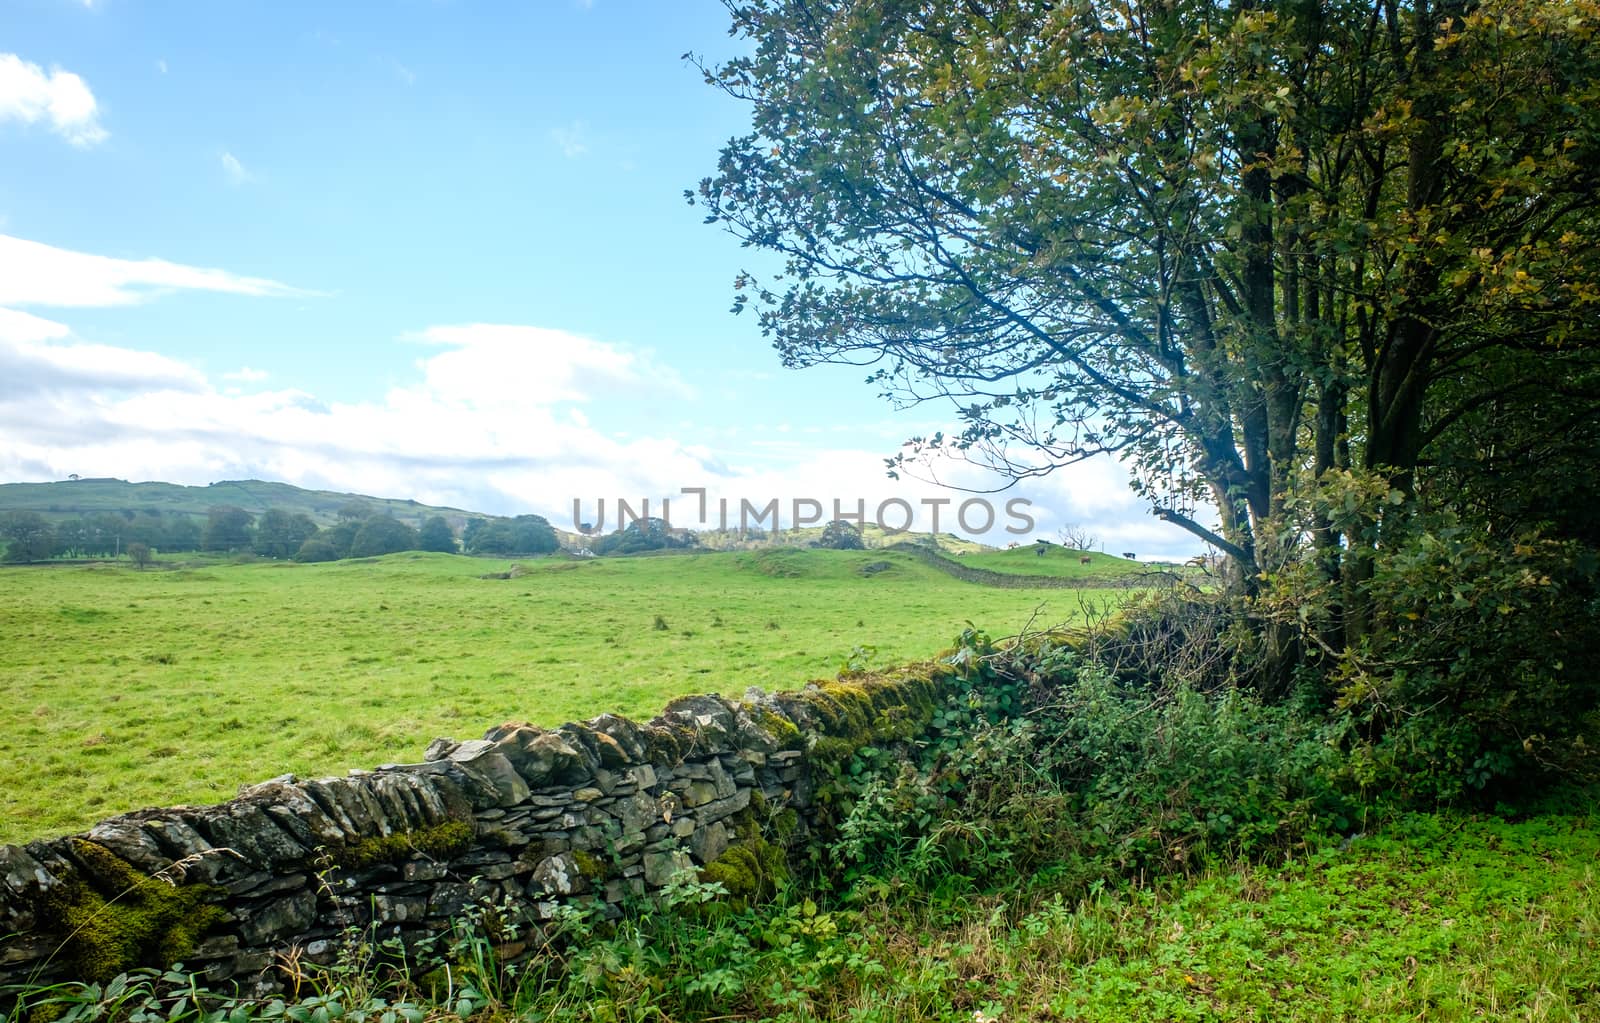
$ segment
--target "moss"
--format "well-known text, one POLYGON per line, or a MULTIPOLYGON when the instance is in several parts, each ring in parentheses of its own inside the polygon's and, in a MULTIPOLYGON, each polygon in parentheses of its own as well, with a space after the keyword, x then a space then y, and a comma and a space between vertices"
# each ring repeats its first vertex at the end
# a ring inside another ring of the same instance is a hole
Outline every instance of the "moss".
POLYGON ((763 706, 758 708, 758 721, 761 728, 780 743, 780 747, 785 749, 798 748, 801 742, 801 735, 798 726, 787 718, 768 707, 763 706))
POLYGON ((571 855, 580 873, 592 881, 603 881, 609 873, 605 863, 587 851, 581 850, 573 850, 571 855))
POLYGON ((763 840, 758 834, 731 845, 715 860, 701 870, 701 881, 720 883, 727 892, 729 900, 736 909, 742 909, 752 904, 768 901, 775 895, 779 884, 789 875, 782 848, 763 840))
POLYGON ((894 674, 872 674, 854 673, 836 680, 820 682, 792 695, 812 711, 821 724, 820 733, 811 736, 809 747, 813 759, 824 761, 842 761, 867 744, 909 741, 922 733, 947 691, 954 674, 945 664, 925 663, 897 669, 894 674))
POLYGON ((800 816, 794 808, 786 808, 772 818, 771 827, 773 832, 779 840, 786 843, 796 834, 800 826, 800 816))
POLYGON ((448 859, 464 851, 474 836, 473 824, 463 821, 449 821, 432 827, 368 838, 334 851, 330 855, 331 865, 345 870, 357 870, 378 864, 399 862, 414 853, 421 853, 435 860, 448 859))
POLYGON ((197 885, 179 887, 144 875, 102 845, 81 839, 72 839, 72 850, 87 876, 70 878, 49 892, 41 906, 41 921, 45 929, 62 935, 63 952, 79 980, 102 982, 137 966, 165 967, 190 956, 203 933, 226 918, 226 912, 212 901, 223 895, 215 886, 197 885))

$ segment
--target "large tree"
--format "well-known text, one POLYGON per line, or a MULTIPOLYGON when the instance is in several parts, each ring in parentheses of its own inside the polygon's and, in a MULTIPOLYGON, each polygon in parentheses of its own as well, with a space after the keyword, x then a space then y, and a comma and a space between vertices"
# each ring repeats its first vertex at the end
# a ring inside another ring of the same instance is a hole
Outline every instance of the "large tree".
MULTIPOLYGON (((724 0, 752 53, 706 70, 709 80, 751 105, 752 132, 729 143, 698 195, 713 221, 786 260, 778 281, 740 277, 736 309, 751 301, 787 365, 860 364, 898 402, 954 399, 962 423, 955 435, 912 439, 912 453, 948 447, 1020 479, 1108 451, 1126 458, 1155 513, 1226 551, 1242 588, 1253 593, 1306 544, 1355 605, 1377 549, 1421 507, 1457 503, 1465 479, 1490 504, 1497 483, 1470 441, 1560 399, 1543 429, 1591 437, 1600 400, 1596 329, 1600 319, 1600 8, 1591 0, 1244 0, 724 0)), ((1566 476, 1593 463, 1565 447, 1566 476)), ((1352 610, 1344 627, 1359 635, 1365 615, 1352 610)))
POLYGON ((256 527, 253 542, 253 551, 260 556, 277 559, 286 559, 294 556, 300 549, 303 543, 318 532, 318 526, 306 513, 292 513, 280 508, 268 508, 263 513, 256 527))
POLYGON ((418 531, 409 525, 401 522, 386 514, 379 514, 367 517, 353 537, 349 551, 349 557, 371 557, 403 551, 419 549, 418 531))
POLYGON ((49 559, 56 551, 56 536, 48 521, 39 513, 27 510, 7 512, 0 516, 0 538, 5 541, 4 561, 16 563, 29 563, 49 559))
POLYGON ((214 505, 208 509, 207 520, 201 535, 201 548, 206 551, 220 552, 249 549, 254 538, 251 527, 255 518, 254 514, 236 506, 230 505, 214 505))

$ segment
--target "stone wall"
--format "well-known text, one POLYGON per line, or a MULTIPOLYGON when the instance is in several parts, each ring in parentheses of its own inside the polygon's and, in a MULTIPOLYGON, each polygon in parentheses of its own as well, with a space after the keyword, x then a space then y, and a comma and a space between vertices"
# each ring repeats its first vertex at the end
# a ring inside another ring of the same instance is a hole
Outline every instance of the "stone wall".
POLYGON ((646 725, 609 715, 547 731, 517 723, 496 727, 479 741, 435 740, 419 762, 313 780, 285 776, 245 788, 228 804, 140 811, 111 819, 77 835, 0 848, 0 984, 106 979, 132 966, 176 963, 255 993, 276 989, 282 957, 331 963, 342 935, 355 926, 414 945, 472 905, 514 900, 534 922, 551 919, 560 903, 585 899, 615 917, 633 896, 651 892, 685 869, 722 882, 737 895, 755 895, 780 846, 803 840, 813 822, 813 796, 824 764, 867 744, 910 740, 920 734, 953 682, 947 668, 925 665, 888 674, 815 683, 797 692, 768 695, 752 689, 740 702, 707 695, 678 699, 646 725))

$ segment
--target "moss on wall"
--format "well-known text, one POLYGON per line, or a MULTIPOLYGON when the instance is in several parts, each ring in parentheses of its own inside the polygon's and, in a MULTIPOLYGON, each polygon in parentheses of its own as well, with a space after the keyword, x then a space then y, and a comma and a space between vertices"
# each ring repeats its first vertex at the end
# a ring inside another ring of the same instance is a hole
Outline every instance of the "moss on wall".
POLYGON ((357 870, 378 864, 400 862, 414 853, 421 853, 432 859, 445 860, 464 852, 470 845, 475 833, 472 823, 462 821, 449 821, 432 827, 367 838, 328 853, 331 866, 347 870, 357 870))
POLYGON ((72 853, 84 867, 82 873, 57 885, 43 898, 39 916, 44 929, 61 937, 60 953, 81 979, 102 982, 137 966, 166 967, 191 955, 201 935, 227 917, 225 911, 213 902, 223 897, 221 889, 204 885, 180 886, 144 875, 102 845, 83 839, 72 839, 72 853))
POLYGON ((727 892, 731 906, 740 910, 752 904, 768 901, 776 894, 778 885, 789 875, 783 848, 766 841, 752 829, 753 833, 732 844, 716 859, 700 871, 701 881, 720 883, 727 892))

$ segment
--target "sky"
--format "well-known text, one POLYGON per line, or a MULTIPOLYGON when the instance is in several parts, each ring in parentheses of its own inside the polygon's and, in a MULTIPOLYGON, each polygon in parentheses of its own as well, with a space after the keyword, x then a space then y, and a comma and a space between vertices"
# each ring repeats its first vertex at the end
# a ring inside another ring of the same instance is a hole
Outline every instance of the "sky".
MULTIPOLYGON (((337 3, 290 0, 0 0, 0 482, 47 481, 72 474, 195 484, 254 477, 503 514, 540 513, 562 529, 608 505, 673 497, 672 523, 699 528, 698 498, 682 491, 703 487, 711 520, 720 501, 779 502, 784 517, 865 507, 869 519, 896 497, 916 511, 913 528, 951 530, 994 544, 1054 536, 1067 523, 1087 529, 1107 551, 1165 558, 1199 553, 1192 537, 1151 517, 1111 458, 1071 467, 993 498, 995 525, 971 505, 965 530, 953 512, 973 495, 884 474, 884 461, 909 437, 951 427, 953 410, 928 405, 898 411, 849 368, 783 369, 751 316, 730 313, 735 275, 774 266, 704 220, 683 194, 714 170, 721 143, 747 127, 742 105, 706 85, 685 52, 715 61, 737 52, 715 0, 537 0, 491 4, 452 0, 337 3), (1021 498, 1032 528, 1004 509, 1021 498)), ((1001 483, 969 465, 941 465, 938 478, 985 490, 1001 483)))

